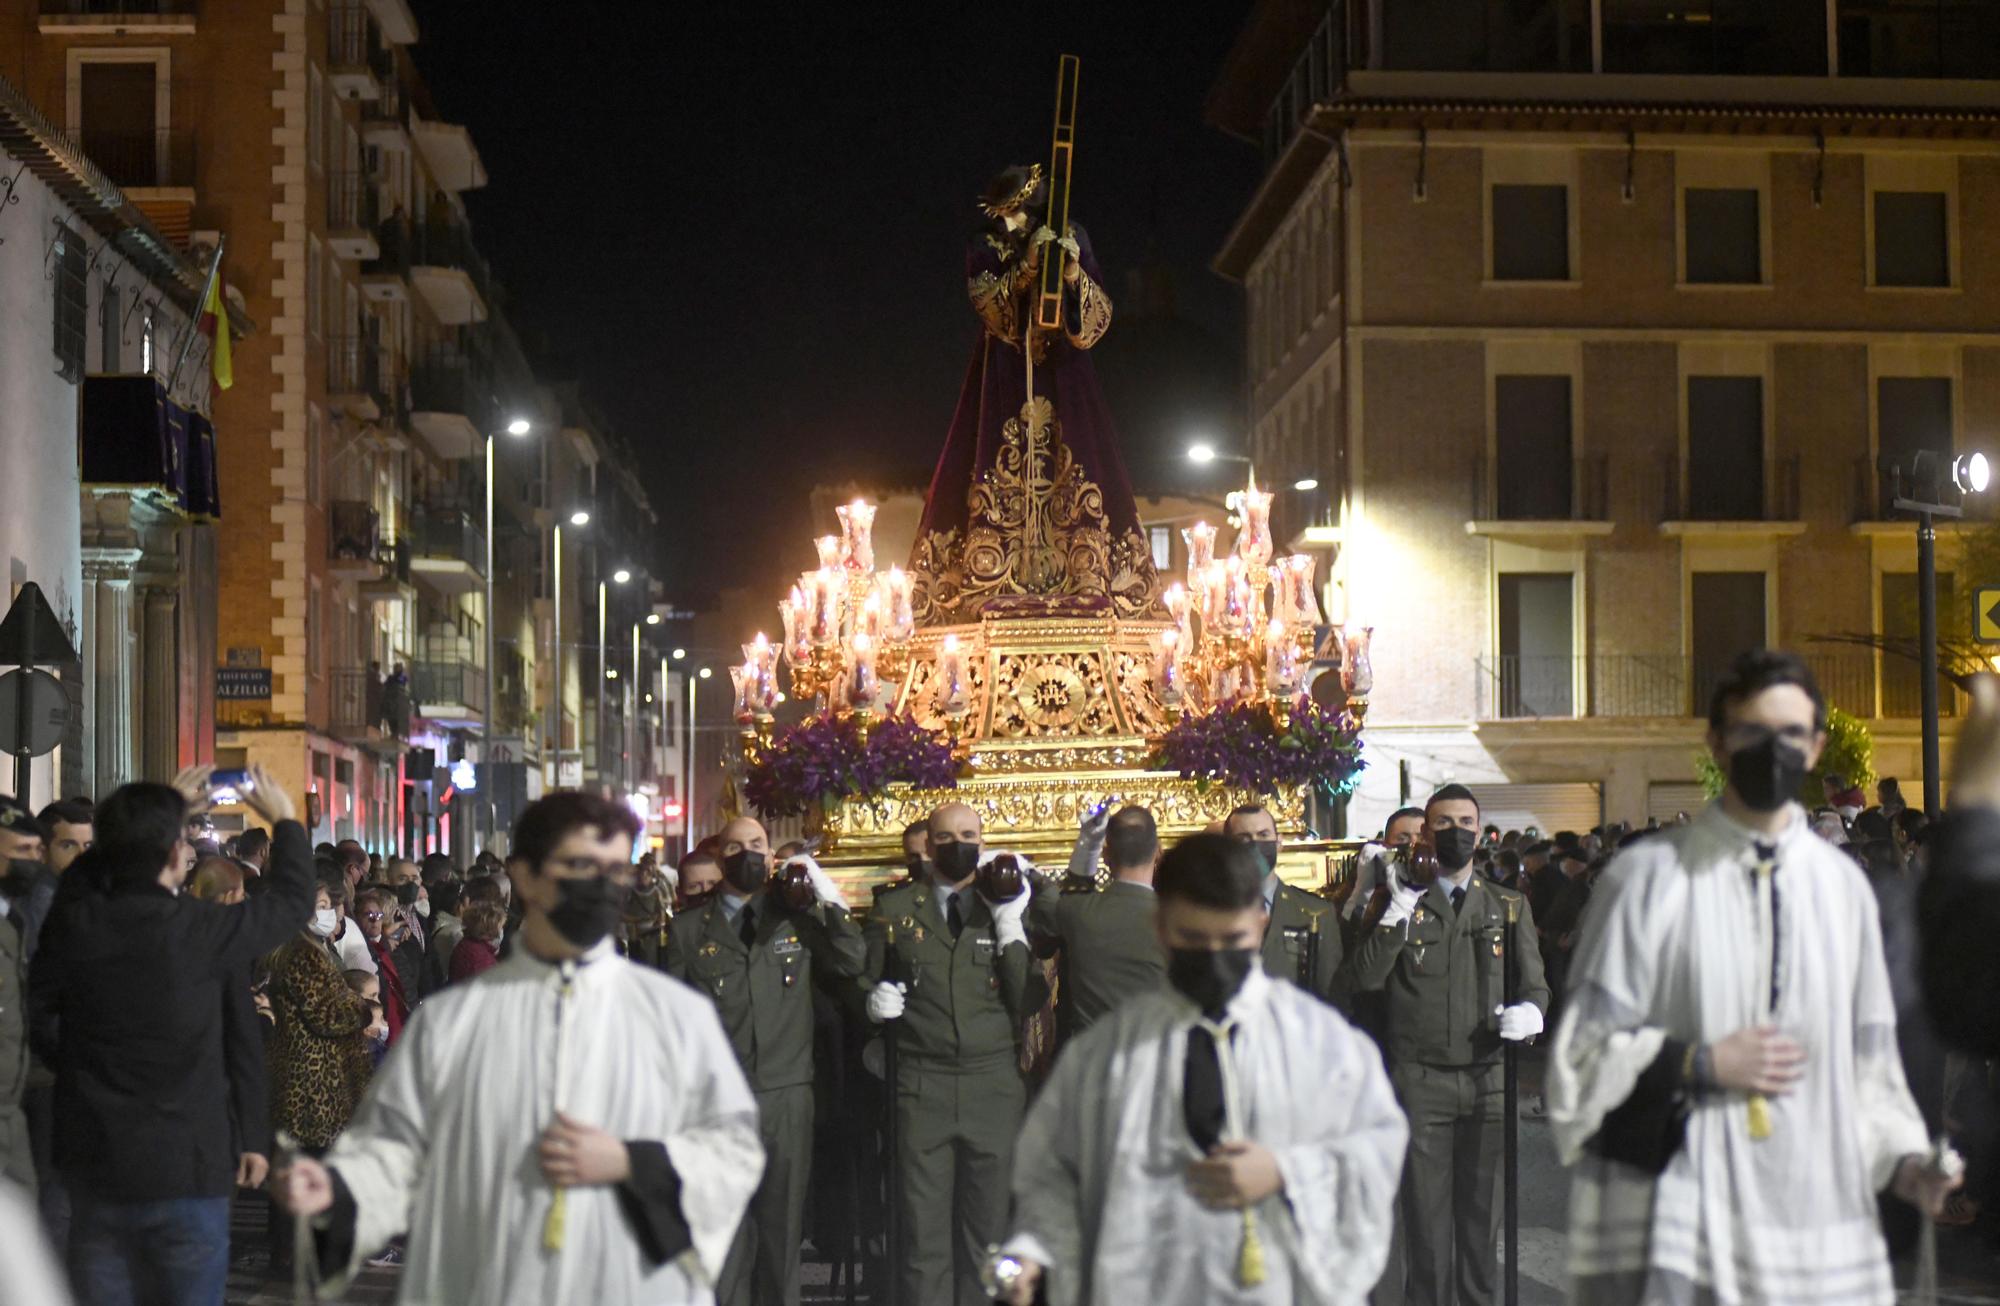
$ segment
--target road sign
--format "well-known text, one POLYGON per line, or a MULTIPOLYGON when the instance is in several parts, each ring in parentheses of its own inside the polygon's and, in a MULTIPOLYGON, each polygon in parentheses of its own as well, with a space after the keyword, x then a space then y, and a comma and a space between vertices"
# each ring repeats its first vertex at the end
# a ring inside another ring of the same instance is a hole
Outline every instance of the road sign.
POLYGON ((2000 643, 2000 586, 1976 589, 1974 597, 1974 636, 1977 641, 1985 643, 2000 643))
POLYGON ((63 629, 62 623, 37 584, 30 582, 22 585, 0 625, 0 663, 16 665, 66 665, 78 657, 63 629))
POLYGON ((13 670, 0 677, 0 751, 19 758, 46 755, 61 742, 68 721, 69 699, 62 682, 44 670, 13 670), (26 730, 22 730, 19 709, 24 700, 27 709, 26 730), (28 676, 25 695, 19 677, 28 676))

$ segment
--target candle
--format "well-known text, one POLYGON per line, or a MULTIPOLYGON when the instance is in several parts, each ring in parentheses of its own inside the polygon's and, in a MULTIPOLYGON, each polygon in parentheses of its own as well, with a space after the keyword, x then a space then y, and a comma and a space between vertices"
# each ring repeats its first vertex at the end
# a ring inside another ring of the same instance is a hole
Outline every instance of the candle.
POLYGON ((1271 696, 1289 698, 1295 685, 1297 672, 1295 646, 1282 622, 1273 619, 1266 632, 1266 660, 1265 667, 1266 689, 1271 696))
POLYGON ((1340 673, 1344 691, 1350 698, 1366 698, 1372 691, 1372 666, 1370 658, 1371 627, 1349 627, 1344 630, 1344 647, 1340 673))
POLYGON ((880 637, 883 621, 883 604, 879 589, 871 592, 862 603, 855 619, 855 633, 857 638, 864 634, 872 639, 880 637))
POLYGON ((749 723, 754 717, 751 701, 751 686, 754 679, 754 670, 746 664, 727 668, 735 693, 733 712, 734 719, 740 723, 749 723))
POLYGON ((774 670, 777 652, 762 632, 758 632, 751 643, 741 646, 746 660, 745 666, 752 674, 749 707, 758 714, 768 714, 775 704, 774 670))
POLYGON ((883 578, 882 588, 885 596, 886 632, 891 640, 900 641, 908 639, 914 632, 913 599, 914 577, 893 565, 883 578))
POLYGON ((851 669, 847 697, 854 708, 865 709, 873 705, 876 697, 877 683, 875 667, 876 655, 874 641, 867 632, 857 631, 851 640, 851 669))
POLYGON ((942 711, 948 714, 964 712, 967 706, 963 658, 958 637, 954 634, 946 634, 940 642, 937 660, 937 682, 935 700, 942 711))
POLYGON ((1313 625, 1319 621, 1320 615, 1315 588, 1316 562, 1309 554, 1294 554, 1283 560, 1282 578, 1289 592, 1293 623, 1301 625, 1313 625))
POLYGON ((1236 554, 1252 564, 1267 563, 1272 554, 1272 542, 1269 525, 1270 506, 1273 497, 1271 493, 1257 490, 1253 476, 1248 487, 1238 495, 1238 505, 1243 519, 1236 542, 1236 554))
POLYGON ((816 608, 813 636, 814 644, 827 644, 836 642, 840 636, 843 618, 841 598, 844 588, 843 573, 832 567, 823 567, 812 574, 816 608))
POLYGON ((783 651, 796 662, 799 656, 797 651, 800 647, 799 632, 799 610, 803 601, 798 587, 793 587, 788 597, 779 601, 779 608, 783 630, 783 651))
POLYGON ((1222 603, 1219 608, 1223 630, 1232 633, 1247 633, 1254 618, 1252 588, 1241 556, 1232 556, 1227 562, 1223 577, 1222 603))
POLYGON ((1161 633, 1161 651, 1156 674, 1159 699, 1163 706, 1170 708, 1177 707, 1182 699, 1182 684, 1181 669, 1178 662, 1179 630, 1169 629, 1161 633))
POLYGON ((876 512, 876 506, 858 498, 849 504, 835 509, 842 527, 842 561, 848 569, 864 572, 872 572, 874 568, 874 557, 872 545, 872 525, 876 512))
POLYGON ((815 545, 819 560, 819 565, 822 569, 843 566, 844 543, 841 535, 826 535, 816 538, 815 545))
POLYGON ((1182 531, 1188 550, 1187 570, 1191 584, 1213 559, 1216 529, 1204 520, 1182 531))

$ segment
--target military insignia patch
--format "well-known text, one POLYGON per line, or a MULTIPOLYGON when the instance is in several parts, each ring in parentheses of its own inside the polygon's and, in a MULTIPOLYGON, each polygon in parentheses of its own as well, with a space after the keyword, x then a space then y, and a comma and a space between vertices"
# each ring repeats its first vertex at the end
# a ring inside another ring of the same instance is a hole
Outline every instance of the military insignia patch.
POLYGON ((700 955, 704 957, 711 957, 716 956, 719 952, 719 948, 716 943, 710 942, 704 944, 699 950, 700 955))

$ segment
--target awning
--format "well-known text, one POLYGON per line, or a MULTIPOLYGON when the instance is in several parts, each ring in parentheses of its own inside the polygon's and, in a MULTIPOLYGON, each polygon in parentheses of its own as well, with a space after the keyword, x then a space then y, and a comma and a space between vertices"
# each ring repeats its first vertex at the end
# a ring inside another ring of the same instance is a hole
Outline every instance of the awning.
POLYGON ((170 401, 161 385, 150 375, 86 377, 80 389, 81 472, 84 484, 158 489, 173 498, 191 516, 216 519, 220 514, 214 431, 209 420, 170 401))

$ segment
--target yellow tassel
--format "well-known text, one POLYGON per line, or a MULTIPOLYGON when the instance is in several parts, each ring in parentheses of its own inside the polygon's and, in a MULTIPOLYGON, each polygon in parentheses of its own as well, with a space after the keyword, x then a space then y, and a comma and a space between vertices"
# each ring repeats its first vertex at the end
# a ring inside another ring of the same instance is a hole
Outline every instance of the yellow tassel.
POLYGON ((1242 1212, 1244 1234, 1237 1275, 1239 1286, 1246 1288, 1254 1288, 1262 1285, 1266 1278, 1264 1252, 1258 1230, 1254 1211, 1247 1208, 1242 1212))
POLYGON ((1764 1141, 1772 1135, 1772 1126, 1768 1100, 1763 1094, 1752 1094, 1747 1101, 1749 1137, 1754 1141, 1764 1141))
POLYGON ((564 1245, 566 1213, 566 1188, 558 1187, 554 1190, 552 1203, 545 1221, 543 1233, 543 1243, 546 1250, 553 1252, 561 1250, 564 1245))

